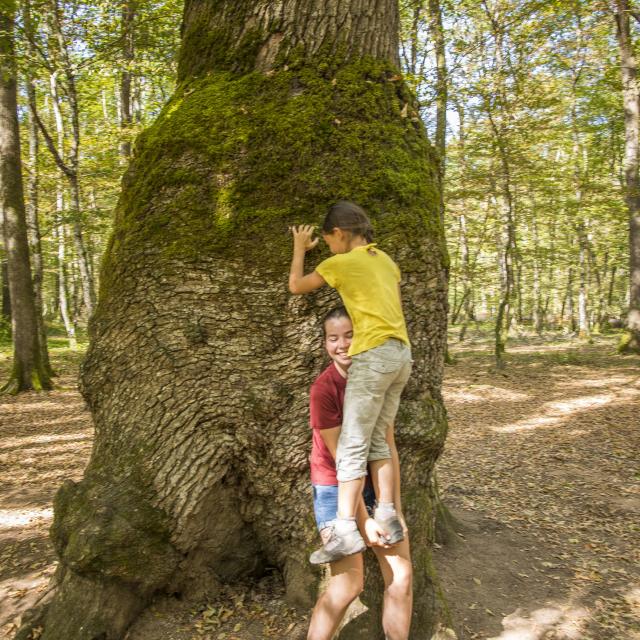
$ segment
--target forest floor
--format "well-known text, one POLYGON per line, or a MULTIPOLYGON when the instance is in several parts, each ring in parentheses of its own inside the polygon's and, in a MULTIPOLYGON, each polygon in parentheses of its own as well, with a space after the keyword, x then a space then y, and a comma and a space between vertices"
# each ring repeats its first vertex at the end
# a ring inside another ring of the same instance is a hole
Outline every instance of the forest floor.
MULTIPOLYGON (((445 502, 458 522, 452 541, 435 547, 434 556, 458 640, 640 640, 640 363, 637 358, 614 355, 614 338, 597 338, 594 344, 583 344, 566 337, 513 339, 510 344, 507 371, 495 372, 489 341, 479 335, 456 345, 453 334, 451 351, 457 362, 446 368, 444 390, 451 424, 445 452, 438 464, 438 478, 445 502)), ((60 341, 51 341, 52 360, 59 374, 54 392, 0 398, 0 639, 10 639, 23 612, 39 598, 55 568, 55 557, 47 533, 51 522, 53 493, 65 478, 80 479, 91 449, 93 431, 89 415, 75 386, 81 352, 69 352, 60 341)), ((215 601, 194 605, 166 597, 153 604, 130 631, 127 640, 238 640, 304 637, 307 619, 285 606, 278 576, 273 572, 257 582, 222 593, 215 601)), ((8 376, 10 349, 0 350, 0 380, 8 376)))

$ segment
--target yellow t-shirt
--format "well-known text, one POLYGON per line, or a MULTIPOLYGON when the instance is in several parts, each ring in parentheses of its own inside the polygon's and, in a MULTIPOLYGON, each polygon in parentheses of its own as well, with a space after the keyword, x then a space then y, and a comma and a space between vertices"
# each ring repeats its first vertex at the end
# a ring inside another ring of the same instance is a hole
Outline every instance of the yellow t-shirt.
POLYGON ((336 254, 320 263, 316 268, 316 272, 320 274, 329 285, 338 291, 351 318, 354 329, 354 337, 348 353, 352 356, 380 345, 390 338, 397 338, 409 344, 408 337, 399 294, 400 270, 390 257, 372 243, 365 246, 357 247, 346 253, 336 254))

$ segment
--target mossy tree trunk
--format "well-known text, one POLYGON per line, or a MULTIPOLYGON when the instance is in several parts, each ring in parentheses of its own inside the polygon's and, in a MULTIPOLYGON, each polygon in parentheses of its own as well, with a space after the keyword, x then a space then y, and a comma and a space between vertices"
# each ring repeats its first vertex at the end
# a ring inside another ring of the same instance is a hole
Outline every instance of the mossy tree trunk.
MULTIPOLYGON (((286 286, 291 247, 289 224, 320 221, 328 205, 343 196, 358 201, 370 211, 379 241, 399 262, 404 274, 403 295, 416 366, 398 416, 397 435, 416 572, 413 638, 430 638, 436 610, 430 550, 434 529, 430 475, 445 438, 446 420, 440 392, 446 318, 446 252, 439 213, 436 164, 413 98, 398 75, 396 0, 280 2, 187 0, 178 89, 154 125, 138 138, 116 213, 114 232, 103 264, 99 302, 91 327, 91 345, 82 370, 82 391, 95 419, 96 437, 91 460, 81 483, 66 482, 56 495, 52 537, 61 561, 56 592, 43 617, 43 640, 118 638, 155 592, 168 591, 193 596, 271 565, 281 568, 290 601, 306 608, 313 604, 319 579, 306 558, 319 541, 313 525, 309 470, 308 386, 323 364, 319 317, 339 300, 329 289, 304 297, 290 297, 286 286)), ((376 615, 369 628, 352 624, 343 637, 382 637, 376 615)), ((320 249, 309 257, 309 265, 327 255, 320 249)))

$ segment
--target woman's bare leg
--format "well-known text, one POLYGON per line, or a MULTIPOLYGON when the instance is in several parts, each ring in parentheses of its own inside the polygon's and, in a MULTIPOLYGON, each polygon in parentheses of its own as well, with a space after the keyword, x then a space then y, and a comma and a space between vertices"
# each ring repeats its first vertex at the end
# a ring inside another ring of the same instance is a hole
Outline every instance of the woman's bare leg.
POLYGON ((412 568, 408 538, 405 537, 403 541, 388 549, 373 547, 379 562, 385 585, 383 608, 383 626, 387 640, 408 640, 412 611, 412 568))
POLYGON ((355 554, 330 564, 331 576, 327 588, 320 596, 313 610, 307 638, 309 640, 331 640, 344 616, 349 605, 362 592, 364 575, 362 554, 355 554))

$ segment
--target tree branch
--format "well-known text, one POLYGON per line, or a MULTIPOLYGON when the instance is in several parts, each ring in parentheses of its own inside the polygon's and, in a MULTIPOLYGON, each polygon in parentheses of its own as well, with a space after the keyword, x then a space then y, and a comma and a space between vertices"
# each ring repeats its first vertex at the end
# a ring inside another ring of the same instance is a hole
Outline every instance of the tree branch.
POLYGON ((74 172, 66 165, 55 146, 54 142, 49 133, 46 127, 42 121, 38 113, 35 101, 30 99, 29 102, 29 108, 45 140, 46 145, 53 157, 58 167, 68 178, 72 178, 74 176, 74 172))

